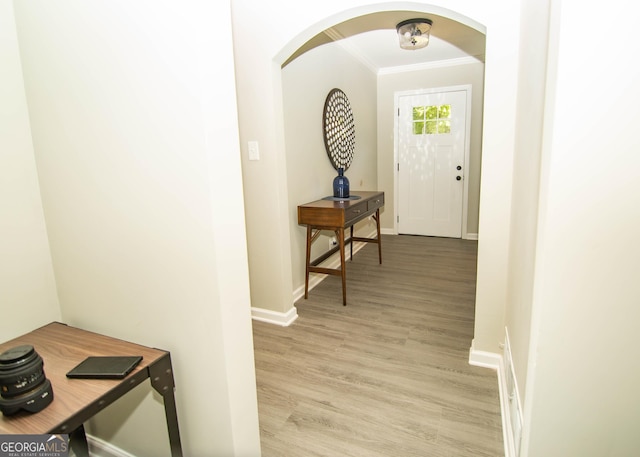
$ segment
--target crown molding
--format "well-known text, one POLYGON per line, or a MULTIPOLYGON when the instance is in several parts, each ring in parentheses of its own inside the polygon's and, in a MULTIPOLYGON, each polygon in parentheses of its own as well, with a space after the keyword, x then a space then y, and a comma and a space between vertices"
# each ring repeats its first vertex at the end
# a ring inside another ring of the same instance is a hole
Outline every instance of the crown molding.
POLYGON ((402 73, 448 67, 472 64, 483 63, 483 59, 471 56, 452 59, 428 62, 411 65, 406 65, 394 67, 388 67, 377 69, 377 75, 382 75, 402 73))

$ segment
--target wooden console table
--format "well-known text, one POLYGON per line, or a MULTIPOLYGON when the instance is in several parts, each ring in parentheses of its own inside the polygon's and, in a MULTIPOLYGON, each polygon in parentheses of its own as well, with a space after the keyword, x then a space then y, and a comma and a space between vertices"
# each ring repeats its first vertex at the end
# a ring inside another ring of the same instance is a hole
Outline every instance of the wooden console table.
POLYGON ((17 346, 31 345, 43 359, 45 376, 51 381, 54 398, 53 402, 37 413, 20 412, 9 416, 0 415, 0 434, 70 434, 70 443, 77 456, 89 456, 83 424, 97 413, 149 378, 153 387, 163 398, 172 457, 181 457, 182 453, 174 394, 174 381, 171 360, 169 352, 143 346, 75 328, 58 322, 54 322, 0 345, 0 353, 17 346), (68 379, 65 374, 88 356, 111 356, 115 355, 140 355, 144 358, 125 379, 68 379))
POLYGON ((352 194, 360 199, 341 200, 323 199, 298 206, 298 224, 307 226, 306 247, 305 299, 308 298, 309 273, 312 272, 335 275, 340 275, 342 279, 342 285, 343 305, 346 305, 346 280, 345 257, 345 245, 350 243, 351 257, 353 256, 353 241, 369 242, 378 244, 379 263, 382 263, 379 209, 384 206, 384 192, 376 191, 358 191, 352 194), (339 245, 312 261, 311 257, 311 245, 319 237, 321 230, 330 230, 335 232, 339 245), (377 234, 376 238, 353 237, 353 225, 369 216, 373 216, 376 222, 377 234), (338 250, 340 254, 340 269, 327 268, 317 266, 338 250), (350 237, 345 241, 344 230, 350 227, 350 237))

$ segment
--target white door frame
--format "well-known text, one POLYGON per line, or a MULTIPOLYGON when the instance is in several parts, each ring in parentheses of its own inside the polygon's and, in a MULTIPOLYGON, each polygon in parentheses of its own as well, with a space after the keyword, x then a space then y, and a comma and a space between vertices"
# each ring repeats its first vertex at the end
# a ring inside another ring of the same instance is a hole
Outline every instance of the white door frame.
POLYGON ((469 239, 467 229, 468 201, 469 186, 468 183, 468 175, 470 156, 471 114, 472 84, 462 85, 394 92, 394 111, 395 113, 394 120, 394 213, 393 225, 394 234, 399 234, 398 230, 399 190, 398 176, 399 156, 398 146, 399 140, 399 98, 405 96, 460 91, 466 91, 465 145, 464 146, 464 156, 465 164, 463 177, 462 230, 461 239, 469 239))

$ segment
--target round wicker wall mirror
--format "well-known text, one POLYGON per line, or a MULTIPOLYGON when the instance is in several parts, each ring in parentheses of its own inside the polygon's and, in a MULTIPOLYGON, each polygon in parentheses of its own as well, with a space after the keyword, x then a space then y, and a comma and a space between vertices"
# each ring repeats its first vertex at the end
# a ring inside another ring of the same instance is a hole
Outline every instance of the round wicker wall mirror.
POLYGON ((323 116, 323 134, 325 146, 329 159, 336 170, 343 168, 345 172, 352 163, 355 147, 355 128, 353 115, 349 101, 346 95, 342 90, 335 88, 330 91, 325 102, 323 116))

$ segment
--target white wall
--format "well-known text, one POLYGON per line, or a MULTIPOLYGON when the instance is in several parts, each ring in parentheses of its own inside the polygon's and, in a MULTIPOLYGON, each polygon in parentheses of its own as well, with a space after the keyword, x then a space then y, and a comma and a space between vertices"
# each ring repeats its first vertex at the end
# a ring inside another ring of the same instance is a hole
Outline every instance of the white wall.
POLYGON ((0 309, 5 317, 0 320, 0 339, 5 341, 53 321, 61 319, 39 188, 36 171, 14 18, 13 3, 9 0, 1 0, 0 6, 0 112, 0 309))
POLYGON ((505 324, 508 340, 505 346, 507 354, 504 361, 506 391, 501 395, 510 397, 513 405, 518 407, 510 410, 510 417, 506 417, 516 431, 512 440, 516 448, 520 445, 522 406, 526 398, 532 310, 534 274, 536 258, 536 251, 541 152, 543 131, 548 33, 548 2, 537 0, 523 3, 521 23, 520 61, 517 120, 513 178, 513 196, 510 234, 507 303, 505 314, 505 324))
MULTIPOLYGON (((185 455, 260 455, 240 163, 239 156, 229 5, 223 2, 119 1, 102 2, 66 0, 59 2, 33 0, 14 2, 35 153, 62 314, 65 323, 171 351, 175 370, 177 405, 185 455)), ((143 394, 130 402, 144 402, 131 415, 142 414, 142 418, 130 418, 125 401, 123 414, 104 415, 92 425, 114 444, 141 457, 167 455, 168 449, 156 428, 127 428, 127 420, 148 425, 164 414, 156 396, 143 394)))
POLYGON ((584 25, 593 20, 593 5, 575 1, 551 1, 550 40, 541 168, 540 202, 533 297, 523 445, 523 456, 632 456, 640 452, 640 389, 640 351, 637 341, 637 325, 640 320, 639 244, 635 239, 640 229, 640 194, 637 189, 640 143, 635 126, 640 120, 635 101, 640 100, 639 69, 630 56, 638 52, 634 17, 617 8, 625 6, 616 2, 598 11, 598 39, 584 41, 584 25))
POLYGON ((484 63, 478 62, 461 65, 441 66, 406 72, 389 72, 378 75, 378 163, 379 185, 387 191, 386 210, 382 216, 382 225, 387 228, 394 228, 394 188, 395 164, 394 152, 395 146, 394 127, 395 123, 394 96, 395 92, 470 84, 472 89, 470 146, 470 163, 465 166, 465 177, 469 182, 469 193, 467 226, 463 232, 477 235, 478 227, 481 162, 482 158, 482 127, 484 72, 484 63))
MULTIPOLYGON (((359 190, 377 190, 376 107, 376 76, 371 70, 360 63, 337 44, 331 43, 309 51, 287 65, 282 71, 283 100, 289 203, 292 263, 292 283, 297 290, 304 289, 305 273, 306 228, 297 224, 297 205, 333 195, 332 184, 337 173, 328 157, 324 144, 322 126, 322 116, 325 100, 331 89, 340 88, 347 96, 353 112, 356 136, 354 158, 345 175, 349 179, 351 192, 355 193, 359 190)), ((313 245, 312 259, 327 251, 329 246, 328 236, 336 236, 331 232, 327 232, 327 236, 321 236, 313 245)), ((356 233, 368 237, 375 228, 375 224, 368 219, 356 225, 356 233)))

